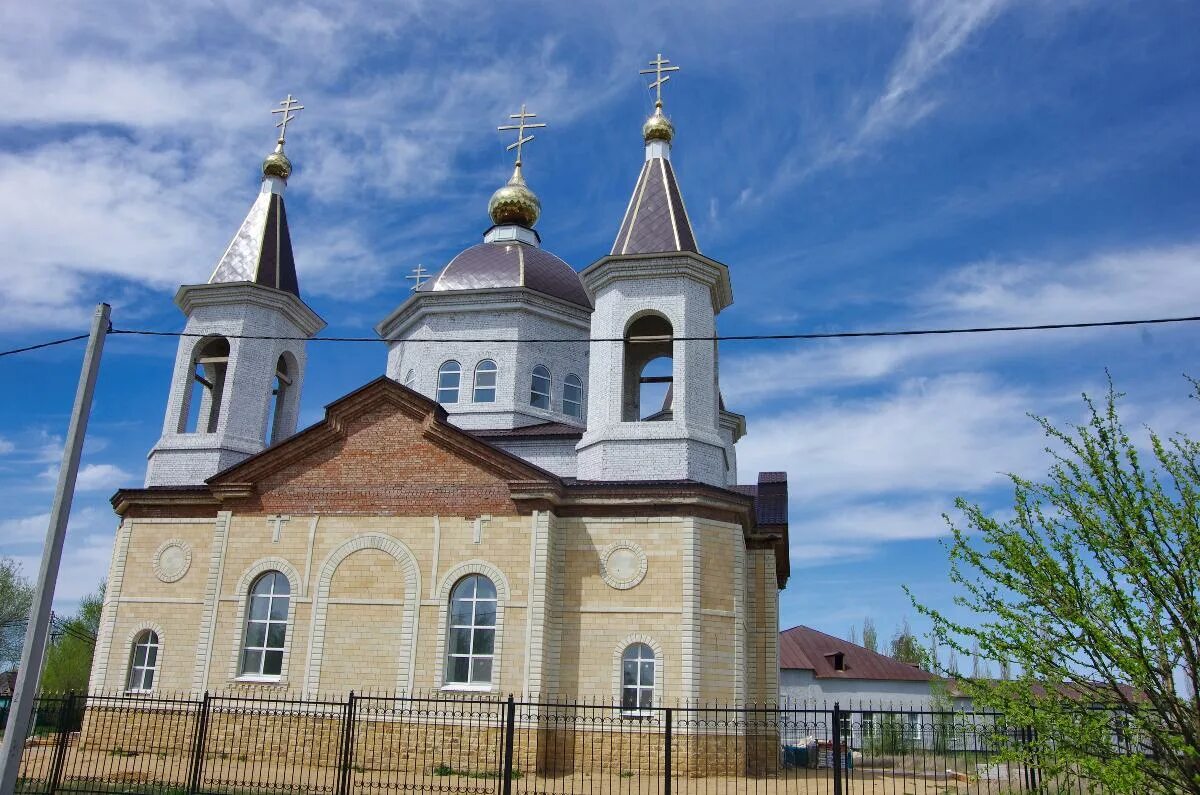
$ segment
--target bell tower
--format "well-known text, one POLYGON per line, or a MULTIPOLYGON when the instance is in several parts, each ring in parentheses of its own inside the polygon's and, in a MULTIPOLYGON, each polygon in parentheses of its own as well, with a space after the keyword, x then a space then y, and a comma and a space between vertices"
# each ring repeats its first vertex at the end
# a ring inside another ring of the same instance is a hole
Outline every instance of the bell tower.
POLYGON ((744 418, 724 410, 718 387, 716 315, 732 303, 732 290, 727 266, 700 253, 670 159, 674 128, 663 112, 661 88, 676 68, 660 55, 644 73, 654 74, 658 96, 653 113, 643 125, 644 163, 610 254, 580 273, 595 302, 591 325, 588 429, 577 446, 579 480, 692 480, 722 486, 737 483, 733 446, 745 431, 744 418))
POLYGON ((302 107, 289 95, 280 105, 279 137, 274 151, 263 161, 261 190, 207 283, 181 286, 174 300, 187 318, 173 370, 162 435, 149 454, 145 486, 199 485, 215 474, 295 432, 306 362, 306 342, 326 325, 301 299, 283 197, 292 166, 284 151, 286 127, 302 107))

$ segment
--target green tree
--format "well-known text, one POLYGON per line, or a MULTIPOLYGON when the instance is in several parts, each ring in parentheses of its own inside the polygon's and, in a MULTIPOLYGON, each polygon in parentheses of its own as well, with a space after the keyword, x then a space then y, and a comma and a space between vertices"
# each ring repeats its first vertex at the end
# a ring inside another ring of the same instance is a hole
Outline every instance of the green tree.
POLYGON ((31 606, 33 591, 32 583, 22 575, 19 563, 11 558, 3 557, 0 561, 0 672, 12 670, 19 664, 27 620, 31 606))
POLYGON ((56 620, 52 628, 40 689, 45 692, 87 691, 95 645, 99 629, 105 586, 102 582, 95 592, 84 597, 76 614, 66 619, 56 620))
MULTIPOLYGON (((999 519, 960 498, 961 524, 951 520, 950 577, 960 592, 955 601, 977 620, 960 622, 910 596, 919 611, 931 619, 940 638, 964 653, 968 642, 977 642, 983 654, 1020 673, 1013 681, 964 680, 959 684, 979 706, 1003 711, 1013 725, 1035 729, 1033 744, 1011 742, 1004 755, 1012 761, 1038 764, 1046 778, 1070 785, 1078 778, 1118 793, 1200 793, 1200 700, 1176 690, 1174 678, 1181 675, 1196 693, 1200 640, 1200 443, 1180 433, 1164 438, 1150 431, 1148 456, 1131 440, 1118 415, 1119 396, 1110 384, 1105 402, 1099 405, 1085 395, 1086 421, 1061 429, 1044 418, 1034 417, 1052 444, 1048 474, 1039 482, 1012 475, 1015 509, 1012 519, 999 519)), ((1193 398, 1200 398, 1200 385, 1193 381, 1193 398)))
POLYGON ((906 618, 902 625, 892 637, 889 656, 897 661, 924 668, 928 667, 929 655, 927 651, 921 644, 913 633, 906 618))
POLYGON ((878 652, 878 634, 875 623, 871 617, 864 618, 862 636, 862 645, 871 651, 878 652))

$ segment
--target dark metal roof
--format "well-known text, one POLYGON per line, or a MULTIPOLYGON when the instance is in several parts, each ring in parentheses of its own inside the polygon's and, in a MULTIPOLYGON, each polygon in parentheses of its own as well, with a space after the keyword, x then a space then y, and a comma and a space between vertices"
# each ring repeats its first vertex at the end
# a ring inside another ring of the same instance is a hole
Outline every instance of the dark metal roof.
POLYGON ((471 247, 460 253, 435 277, 422 284, 418 292, 434 292, 514 287, 524 287, 590 309, 592 304, 577 273, 563 260, 539 247, 519 242, 484 242, 471 247))
POLYGON ((298 281, 283 196, 273 192, 263 192, 256 200, 242 225, 214 271, 209 283, 242 282, 248 281, 288 292, 299 297, 298 281))
POLYGON ((556 422, 545 422, 536 424, 509 429, 488 429, 468 431, 471 435, 484 439, 551 438, 567 438, 578 439, 582 437, 584 431, 577 426, 556 422))
POLYGON ((693 232, 670 161, 664 158, 651 158, 644 163, 611 253, 615 255, 689 251, 699 253, 693 232))
POLYGON ((812 670, 816 678, 839 679, 918 681, 932 681, 935 677, 926 671, 806 626, 798 626, 779 633, 780 669, 812 670), (835 655, 840 652, 843 656, 844 670, 837 670, 834 665, 835 655))

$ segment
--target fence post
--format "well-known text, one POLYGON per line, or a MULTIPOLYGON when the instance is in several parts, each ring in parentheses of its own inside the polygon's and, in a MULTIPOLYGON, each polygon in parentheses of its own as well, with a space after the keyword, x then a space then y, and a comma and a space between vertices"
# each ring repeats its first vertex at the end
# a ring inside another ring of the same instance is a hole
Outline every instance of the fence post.
POLYGON ((833 747, 831 757, 833 768, 833 787, 834 795, 843 795, 842 782, 841 737, 841 723, 842 713, 839 702, 835 702, 833 706, 832 719, 832 743, 833 747))
POLYGON ((72 689, 61 703, 58 724, 58 735, 55 747, 51 773, 48 785, 48 795, 52 795, 56 792, 61 781, 69 739, 69 720, 74 711, 75 693, 72 689))
POLYGON ((353 744, 354 724, 356 712, 356 697, 354 691, 350 691, 343 712, 342 733, 339 754, 339 774, 337 792, 341 795, 347 795, 350 790, 352 765, 353 761, 353 744))
POLYGON ((665 708, 665 736, 664 740, 665 744, 664 761, 664 795, 671 795, 672 791, 672 747, 673 725, 673 711, 671 707, 665 708))
POLYGON ((203 694, 199 712, 197 716, 196 732, 189 775, 188 792, 194 794, 199 793, 202 774, 203 760, 210 709, 210 696, 207 690, 203 694))
POLYGON ((512 789, 513 760, 515 737, 515 702, 513 694, 509 694, 506 705, 503 766, 502 777, 502 795, 511 795, 512 789))

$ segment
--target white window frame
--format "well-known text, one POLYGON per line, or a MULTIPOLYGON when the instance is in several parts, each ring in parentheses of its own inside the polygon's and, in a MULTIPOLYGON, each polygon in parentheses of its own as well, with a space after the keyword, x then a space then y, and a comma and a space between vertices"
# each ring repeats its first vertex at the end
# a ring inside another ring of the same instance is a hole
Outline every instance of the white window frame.
POLYGON ((291 612, 292 588, 288 576, 282 571, 272 569, 263 572, 254 578, 247 593, 242 640, 238 664, 238 678, 243 680, 276 682, 282 678, 286 663, 288 628, 291 612), (267 653, 279 653, 280 664, 278 673, 266 673, 267 653), (265 597, 267 604, 265 618, 254 618, 254 599, 265 597), (252 645, 250 635, 254 625, 264 625, 261 644, 252 645), (277 645, 270 645, 270 634, 273 626, 282 626, 283 640, 277 645), (276 602, 282 600, 286 603, 282 618, 272 618, 276 602), (247 666, 247 657, 250 652, 258 652, 258 664, 256 670, 247 666), (271 579, 270 590, 265 594, 256 593, 260 584, 269 578, 271 579), (276 591, 276 586, 281 580, 287 592, 280 593, 276 591))
POLYGON ((455 404, 459 402, 462 377, 462 366, 457 360, 448 360, 439 366, 436 387, 436 399, 438 403, 449 404, 455 404), (455 382, 453 387, 443 386, 443 375, 455 375, 455 382), (442 395, 452 391, 453 399, 448 399, 442 395))
POLYGON ((495 403, 497 393, 498 367, 493 359, 483 359, 475 367, 472 389, 472 403, 495 403), (491 376, 491 385, 480 385, 480 375, 491 376), (481 400, 480 389, 490 391, 490 398, 481 400), (485 369, 485 366, 490 366, 490 369, 485 369))
POLYGON ((491 690, 497 675, 500 605, 500 592, 495 581, 483 573, 474 572, 461 577, 450 590, 446 623, 446 641, 443 668, 443 678, 445 689, 471 690, 491 690), (455 600, 469 602, 471 606, 470 622, 463 624, 454 624, 455 600), (468 659, 468 670, 465 682, 453 678, 452 661, 464 658, 468 659), (455 630, 468 632, 469 645, 467 653, 454 652, 455 630), (493 605, 491 624, 477 624, 479 604, 493 605), (476 637, 491 632, 491 652, 475 652, 476 637), (476 661, 488 661, 489 673, 486 681, 475 681, 476 661), (479 580, 487 581, 492 590, 492 597, 477 597, 479 580), (464 588, 468 583, 472 584, 471 597, 463 598, 458 596, 460 588, 464 588))
POLYGON ((539 364, 533 368, 531 379, 530 405, 536 408, 540 408, 546 410, 552 410, 552 377, 548 368, 539 364), (545 378, 545 391, 541 392, 537 388, 539 378, 545 378), (545 405, 538 405, 538 399, 544 399, 545 405))
POLYGON ((659 661, 657 652, 651 645, 642 641, 636 641, 626 646, 621 655, 620 707, 622 717, 646 717, 651 715, 655 701, 659 661), (635 664, 635 682, 631 685, 626 682, 624 676, 625 664, 631 661, 635 664), (635 692, 634 707, 626 707, 625 698, 626 692, 631 690, 635 692), (650 663, 649 683, 645 683, 645 671, 644 664, 650 663), (642 696, 645 691, 649 693, 649 708, 643 704, 642 696), (630 651, 636 651, 636 656, 630 659, 630 651), (643 654, 648 653, 648 658, 643 654))
POLYGON ((404 377, 402 384, 407 387, 412 388, 415 381, 415 370, 410 367, 404 377))
POLYGON ((573 373, 569 373, 564 379, 562 397, 562 410, 565 415, 582 420, 583 418, 584 392, 582 379, 577 375, 573 373), (573 400, 568 398, 568 389, 578 389, 578 400, 573 400), (573 405, 576 409, 573 411, 568 409, 568 405, 573 405))
POLYGON ((161 646, 160 636, 154 629, 144 628, 137 633, 131 644, 129 667, 127 671, 125 692, 131 694, 144 694, 154 692, 160 662, 161 646), (146 684, 146 673, 150 674, 150 685, 146 684), (153 651, 153 661, 149 662, 151 651, 153 651), (141 661, 139 664, 139 652, 143 652, 141 661), (139 684, 134 687, 135 675, 139 684))

